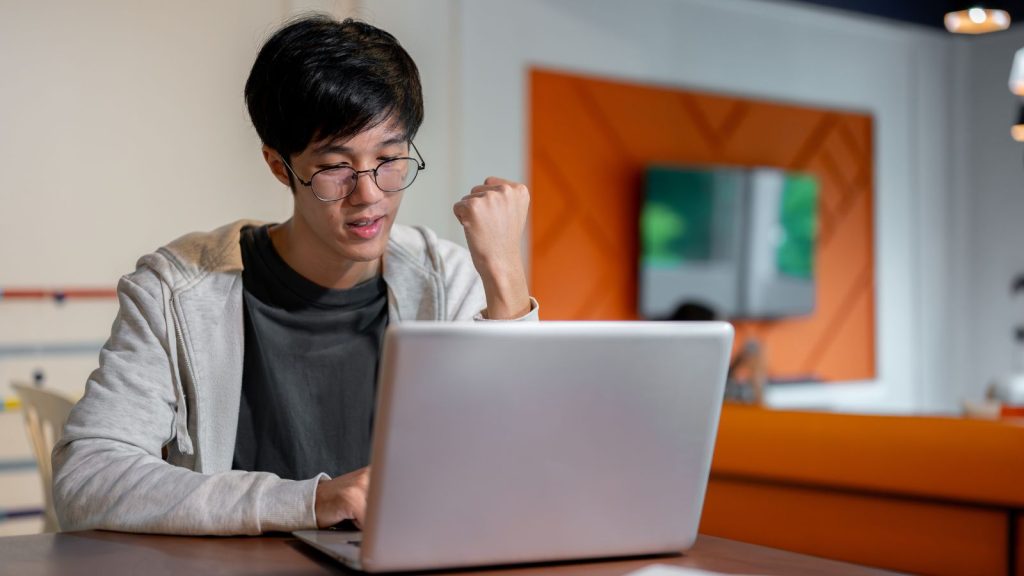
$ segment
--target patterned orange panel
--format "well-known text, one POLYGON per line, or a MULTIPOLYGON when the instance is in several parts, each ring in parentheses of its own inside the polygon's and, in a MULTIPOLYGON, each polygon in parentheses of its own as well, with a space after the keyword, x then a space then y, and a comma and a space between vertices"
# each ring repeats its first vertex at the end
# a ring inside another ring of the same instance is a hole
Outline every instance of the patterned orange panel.
POLYGON ((536 69, 530 73, 530 176, 532 192, 531 269, 532 290, 543 303, 545 319, 635 319, 637 315, 638 217, 643 171, 650 164, 769 166, 813 174, 820 183, 820 230, 816 254, 816 310, 811 316, 765 321, 736 322, 738 348, 746 338, 758 338, 768 353, 770 375, 783 378, 817 377, 826 380, 868 380, 875 377, 872 118, 864 114, 797 106, 663 87, 639 85, 536 69))

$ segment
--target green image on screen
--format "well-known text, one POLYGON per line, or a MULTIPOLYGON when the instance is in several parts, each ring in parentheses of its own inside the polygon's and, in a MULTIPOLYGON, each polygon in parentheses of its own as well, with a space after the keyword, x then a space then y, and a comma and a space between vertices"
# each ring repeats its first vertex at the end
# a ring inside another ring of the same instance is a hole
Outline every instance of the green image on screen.
POLYGON ((814 256, 818 222, 817 215, 818 193, 818 183, 812 176, 800 174, 786 174, 779 209, 779 220, 783 233, 776 252, 776 266, 779 273, 786 276, 803 279, 813 279, 814 271, 814 256))
POLYGON ((689 261, 705 261, 711 259, 712 247, 712 214, 715 190, 713 173, 706 171, 687 171, 675 169, 650 168, 647 173, 646 193, 640 219, 641 243, 641 261, 644 266, 665 267, 675 267, 689 261))
MULTIPOLYGON (((709 262, 721 257, 716 252, 716 234, 720 244, 722 234, 733 234, 738 243, 744 231, 732 230, 729 223, 733 220, 728 212, 741 209, 735 201, 739 193, 738 171, 722 170, 696 170, 665 167, 650 167, 647 172, 644 200, 640 215, 641 265, 656 268, 672 268, 691 263, 709 262)), ((812 176, 798 173, 785 173, 779 197, 775 234, 754 241, 775 243, 771 248, 777 273, 791 278, 813 280, 815 247, 817 234, 819 188, 817 180, 812 176)))

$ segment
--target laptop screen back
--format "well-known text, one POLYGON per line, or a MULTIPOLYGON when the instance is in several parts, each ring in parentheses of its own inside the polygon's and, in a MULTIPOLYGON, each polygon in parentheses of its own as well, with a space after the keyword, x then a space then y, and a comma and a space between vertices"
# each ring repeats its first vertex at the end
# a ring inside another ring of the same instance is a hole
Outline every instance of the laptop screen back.
POLYGON ((515 563, 681 551, 695 540, 718 422, 733 333, 726 323, 548 323, 528 324, 398 324, 388 329, 382 365, 368 510, 362 553, 364 570, 389 570, 515 563))

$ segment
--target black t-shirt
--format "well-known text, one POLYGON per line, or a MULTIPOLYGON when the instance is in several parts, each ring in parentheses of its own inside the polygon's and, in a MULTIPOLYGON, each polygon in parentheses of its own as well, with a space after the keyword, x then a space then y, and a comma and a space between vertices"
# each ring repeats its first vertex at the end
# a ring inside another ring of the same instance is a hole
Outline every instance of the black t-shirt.
POLYGON ((377 371, 383 334, 388 320, 386 286, 381 276, 345 290, 331 290, 311 282, 289 267, 273 247, 266 226, 244 228, 241 237, 243 272, 245 336, 243 382, 233 469, 271 472, 288 479, 308 479, 323 471, 334 477, 360 468, 369 464, 377 371))

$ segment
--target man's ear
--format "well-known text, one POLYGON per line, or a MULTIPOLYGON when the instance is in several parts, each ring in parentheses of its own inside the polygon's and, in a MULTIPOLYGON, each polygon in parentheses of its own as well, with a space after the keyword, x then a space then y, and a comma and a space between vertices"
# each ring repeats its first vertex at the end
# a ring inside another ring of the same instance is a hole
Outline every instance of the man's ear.
POLYGON ((288 170, 277 151, 266 145, 262 145, 262 152, 264 159, 274 176, 284 185, 291 188, 290 174, 288 170))

